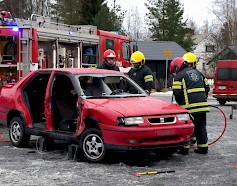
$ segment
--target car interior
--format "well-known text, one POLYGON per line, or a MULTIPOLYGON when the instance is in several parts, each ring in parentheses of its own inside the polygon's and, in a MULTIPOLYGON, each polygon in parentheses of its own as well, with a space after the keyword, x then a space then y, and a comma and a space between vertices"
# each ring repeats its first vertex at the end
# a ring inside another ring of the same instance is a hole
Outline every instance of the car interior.
POLYGON ((26 84, 22 91, 24 99, 25 102, 31 114, 31 115, 33 122, 33 126, 39 128, 45 128, 45 123, 44 104, 45 96, 47 84, 50 76, 50 72, 49 74, 39 74, 26 84))
MULTIPOLYGON (((51 104, 53 120, 53 126, 55 130, 73 132, 76 130, 77 108, 77 102, 78 96, 69 77, 65 75, 56 75, 53 83, 51 99, 52 100, 51 104)), ((44 107, 46 90, 48 82, 50 76, 50 72, 49 74, 39 74, 34 78, 23 88, 23 92, 24 100, 31 114, 32 119, 34 128, 43 129, 45 128, 45 124, 46 120, 44 112, 44 107)))
POLYGON ((65 75, 56 75, 56 76, 53 83, 52 92, 52 109, 53 121, 54 129, 57 130, 72 132, 76 131, 76 120, 78 115, 77 104, 78 96, 69 77, 65 75))

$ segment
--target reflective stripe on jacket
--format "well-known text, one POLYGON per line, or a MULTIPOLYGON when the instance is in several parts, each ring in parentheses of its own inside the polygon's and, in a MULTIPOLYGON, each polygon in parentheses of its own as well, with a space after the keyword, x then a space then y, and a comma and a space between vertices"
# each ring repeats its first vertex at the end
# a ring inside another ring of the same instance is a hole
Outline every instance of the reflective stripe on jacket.
POLYGON ((210 110, 208 106, 207 100, 207 96, 210 89, 209 86, 207 79, 203 76, 201 72, 200 72, 196 69, 192 69, 187 67, 182 70, 174 77, 174 81, 172 87, 176 102, 183 107, 189 110, 190 113, 203 112, 209 112, 210 110))
POLYGON ((151 91, 153 84, 153 77, 152 72, 148 66, 144 65, 140 68, 132 68, 128 73, 129 77, 132 79, 145 90, 151 91))

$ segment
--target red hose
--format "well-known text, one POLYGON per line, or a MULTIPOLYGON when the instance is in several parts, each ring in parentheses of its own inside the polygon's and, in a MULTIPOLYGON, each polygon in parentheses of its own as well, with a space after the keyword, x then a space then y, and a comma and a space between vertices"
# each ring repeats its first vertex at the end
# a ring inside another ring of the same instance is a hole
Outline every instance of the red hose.
MULTIPOLYGON (((224 127, 222 133, 213 141, 209 143, 208 142, 208 146, 210 146, 217 142, 224 134, 226 130, 227 125, 227 121, 225 113, 224 114, 223 110, 216 106, 210 105, 209 104, 210 107, 217 108, 222 114, 224 118, 224 127)), ((191 146, 191 148, 197 148, 197 146, 191 146)))

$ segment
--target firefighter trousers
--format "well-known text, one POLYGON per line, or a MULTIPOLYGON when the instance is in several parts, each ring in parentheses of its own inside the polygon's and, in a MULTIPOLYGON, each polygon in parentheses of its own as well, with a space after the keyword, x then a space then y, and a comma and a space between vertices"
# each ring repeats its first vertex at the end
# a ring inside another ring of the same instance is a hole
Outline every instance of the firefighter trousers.
POLYGON ((196 137, 197 143, 198 148, 203 148, 201 147, 207 148, 208 146, 208 140, 206 126, 206 112, 203 112, 199 113, 192 113, 193 118, 193 122, 195 126, 194 133, 196 137))

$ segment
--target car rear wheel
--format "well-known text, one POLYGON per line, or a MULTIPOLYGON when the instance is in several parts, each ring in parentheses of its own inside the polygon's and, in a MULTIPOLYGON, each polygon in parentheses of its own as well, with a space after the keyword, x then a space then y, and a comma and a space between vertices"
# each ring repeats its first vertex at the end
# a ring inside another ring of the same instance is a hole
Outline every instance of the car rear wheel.
POLYGON ((18 147, 26 147, 28 144, 30 140, 30 135, 29 135, 25 133, 25 129, 22 121, 20 117, 15 117, 11 120, 9 130, 9 134, 10 140, 13 146, 18 147))
POLYGON ((105 157, 105 152, 106 152, 102 135, 101 131, 97 129, 92 129, 92 128, 84 131, 80 139, 80 149, 84 158, 89 161, 92 162, 98 162, 102 161, 105 157))

